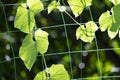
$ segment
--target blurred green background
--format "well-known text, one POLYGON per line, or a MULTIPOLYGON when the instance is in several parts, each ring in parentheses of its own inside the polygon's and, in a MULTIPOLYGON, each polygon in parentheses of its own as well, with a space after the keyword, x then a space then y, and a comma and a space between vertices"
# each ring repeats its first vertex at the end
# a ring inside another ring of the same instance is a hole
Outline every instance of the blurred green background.
MULTIPOLYGON (((47 9, 45 9, 45 10, 35 16, 37 26, 41 28, 49 33, 49 43, 50 43, 48 51, 45 56, 47 62, 47 66, 49 67, 53 64, 59 64, 57 63, 64 64, 64 65, 66 69, 69 73, 71 76, 71 72, 70 65, 72 66, 72 71, 73 77, 74 79, 81 78, 94 77, 98 77, 100 76, 100 72, 101 70, 102 76, 119 76, 120 74, 120 40, 118 36, 114 39, 112 40, 108 37, 107 32, 101 32, 99 29, 96 33, 97 44, 99 49, 98 53, 99 53, 100 62, 98 62, 97 49, 95 40, 91 43, 85 43, 80 40, 76 40, 76 38, 75 34, 76 30, 79 26, 75 24, 71 18, 67 15, 64 13, 60 13, 57 9, 51 12, 53 13, 47 14, 47 9), (70 47, 71 59, 69 57, 69 53, 68 44, 67 46, 65 31, 62 19, 61 14, 63 14, 66 24, 68 38, 70 47), (101 69, 100 69, 99 64, 101 65, 101 69), (72 64, 69 64, 71 60, 72 64)), ((16 80, 32 80, 39 71, 43 70, 42 65, 42 60, 40 55, 38 55, 37 59, 31 71, 28 71, 19 57, 19 48, 26 34, 23 33, 17 29, 14 28, 14 19, 16 12, 17 8, 21 2, 25 2, 25 0, 0 0, 0 80, 15 80, 16 77, 16 80), (9 27, 9 32, 8 34, 8 29, 9 27), (8 28, 7 27, 8 24, 8 28)), ((113 4, 108 1, 110 0, 93 0, 91 8, 92 14, 94 20, 97 24, 99 27, 98 20, 101 14, 107 10, 110 10, 113 5, 113 4)), ((80 23, 84 23, 91 20, 90 15, 88 8, 85 8, 85 9, 82 14, 78 17, 75 19, 80 23)), ((48 4, 53 0, 41 0, 44 4, 45 8, 47 8, 48 4)), ((107 78, 102 80, 119 80, 120 78, 111 78, 107 78)), ((61 0, 61 4, 63 4, 63 2, 68 6, 67 0, 61 0)), ((74 19, 74 16, 69 8, 68 11, 74 19)), ((93 80, 100 80, 98 79, 90 79, 93 80)))

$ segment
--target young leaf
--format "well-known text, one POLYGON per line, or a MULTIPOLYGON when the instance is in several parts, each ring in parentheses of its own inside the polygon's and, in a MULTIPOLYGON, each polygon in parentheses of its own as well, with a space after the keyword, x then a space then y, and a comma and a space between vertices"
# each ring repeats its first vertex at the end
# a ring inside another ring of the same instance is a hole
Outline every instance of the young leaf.
POLYGON ((111 32, 113 31, 108 30, 108 36, 112 39, 118 34, 118 30, 115 32, 111 32))
POLYGON ((45 54, 43 53, 47 52, 48 46, 49 45, 48 38, 48 33, 44 31, 43 31, 40 29, 38 29, 35 33, 36 44, 37 46, 37 51, 41 53, 41 54, 45 54))
POLYGON ((103 31, 107 30, 112 24, 112 16, 111 16, 109 11, 104 12, 100 17, 99 20, 100 26, 100 30, 103 31), (105 24, 105 22, 106 22, 106 23, 105 24))
POLYGON ((103 31, 108 30, 108 34, 111 39, 113 39, 117 34, 120 27, 120 22, 119 24, 120 18, 120 14, 119 16, 120 12, 120 4, 116 5, 110 10, 112 11, 107 11, 102 14, 99 19, 100 27, 101 31, 103 31))
POLYGON ((32 35, 28 35, 24 38, 21 48, 20 46, 19 55, 20 57, 23 61, 27 69, 31 70, 31 68, 33 65, 36 59, 37 54, 36 43, 32 40, 33 36, 32 35))
POLYGON ((42 71, 38 73, 34 79, 34 80, 50 80, 48 79, 47 79, 46 74, 46 72, 44 71, 42 71))
POLYGON ((49 68, 48 69, 47 73, 46 71, 39 72, 35 78, 33 79, 36 80, 70 80, 70 78, 67 72, 62 64, 56 64, 58 65, 53 65, 49 68), (45 75, 48 73, 49 73, 49 76, 45 75))
POLYGON ((34 18, 35 14, 42 10, 43 10, 43 5, 41 1, 39 0, 27 0, 26 4, 24 3, 23 3, 18 7, 17 12, 15 18, 15 22, 14 23, 15 27, 26 33, 30 33, 35 25, 35 19, 34 18))
POLYGON ((115 5, 120 4, 120 0, 109 0, 115 5))
POLYGON ((39 53, 43 54, 47 51, 49 43, 48 42, 48 33, 44 31, 43 31, 40 29, 38 29, 35 33, 35 39, 34 41, 34 36, 32 34, 28 34, 24 39, 21 48, 20 46, 19 55, 20 57, 23 61, 27 69, 31 70, 31 68, 33 65, 36 59, 37 55, 37 53, 39 53))
POLYGON ((76 17, 77 17, 81 14, 85 7, 90 6, 92 1, 93 0, 68 0, 68 5, 69 3, 71 10, 72 8, 72 11, 75 16, 76 17))
POLYGON ((87 22, 85 25, 82 25, 79 27, 78 28, 76 31, 76 35, 77 39, 80 39, 84 41, 85 42, 92 42, 93 38, 94 40, 95 34, 95 33, 98 29, 97 25, 92 21, 87 22))
POLYGON ((48 6, 48 14, 52 12, 53 10, 58 8, 60 6, 60 2, 58 2, 55 0, 53 0, 48 6))
POLYGON ((41 0, 27 0, 27 7, 28 5, 30 9, 33 13, 34 11, 34 15, 35 14, 43 10, 44 8, 43 4, 42 4, 41 0))

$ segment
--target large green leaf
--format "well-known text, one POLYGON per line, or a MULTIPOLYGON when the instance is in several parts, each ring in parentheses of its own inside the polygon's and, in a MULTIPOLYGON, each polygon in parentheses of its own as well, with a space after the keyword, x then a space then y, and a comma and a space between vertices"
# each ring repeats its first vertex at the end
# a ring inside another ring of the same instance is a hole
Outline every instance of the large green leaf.
POLYGON ((37 53, 36 44, 33 40, 32 38, 34 37, 31 35, 27 35, 23 41, 22 46, 20 48, 19 54, 20 58, 24 61, 24 63, 28 70, 29 69, 30 70, 34 63, 36 59, 37 53))
POLYGON ((108 34, 111 39, 113 39, 117 34, 120 27, 120 4, 119 4, 115 6, 110 10, 112 11, 107 11, 102 14, 99 19, 100 27, 101 31, 103 31, 108 30, 108 34))
POLYGON ((58 2, 55 0, 53 0, 48 6, 48 14, 52 12, 50 11, 54 11, 52 10, 56 9, 60 7, 60 2, 58 2))
POLYGON ((29 34, 24 38, 21 48, 20 46, 19 55, 21 59, 22 59, 24 63, 27 68, 27 69, 31 70, 31 68, 33 65, 36 59, 37 55, 37 53, 39 53, 43 54, 47 51, 49 43, 48 42, 48 33, 44 31, 43 31, 40 29, 38 29, 35 33, 35 37, 31 34, 29 34), (35 38, 35 40, 33 39, 35 38))
POLYGON ((14 23, 15 27, 26 33, 30 33, 35 25, 35 19, 34 18, 35 14, 42 10, 43 10, 43 5, 41 1, 39 0, 27 0, 27 2, 26 3, 22 3, 18 8, 17 11, 15 18, 15 22, 14 23))
POLYGON ((115 5, 120 4, 120 0, 109 0, 115 5))
POLYGON ((34 80, 70 80, 70 78, 66 70, 65 70, 64 66, 62 64, 52 65, 50 68, 47 69, 47 71, 43 71, 38 73, 34 79, 34 80), (49 74, 49 77, 47 77, 47 74, 49 74), (46 73, 48 73, 46 74, 46 73))
POLYGON ((90 6, 92 1, 93 0, 68 0, 68 2, 71 8, 73 13, 75 16, 76 17, 77 17, 81 14, 85 7, 90 6))
POLYGON ((84 41, 85 42, 92 42, 93 38, 94 40, 95 34, 95 33, 98 29, 97 25, 92 21, 87 22, 85 25, 82 25, 79 27, 78 28, 76 31, 76 35, 77 39, 80 39, 84 41))

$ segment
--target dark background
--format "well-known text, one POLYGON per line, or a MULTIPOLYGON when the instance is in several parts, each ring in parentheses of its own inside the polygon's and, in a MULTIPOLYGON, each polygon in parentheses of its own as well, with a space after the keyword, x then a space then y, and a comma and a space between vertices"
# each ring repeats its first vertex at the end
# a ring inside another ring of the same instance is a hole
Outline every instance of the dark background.
MULTIPOLYGON (((76 38, 75 34, 76 30, 79 26, 75 25, 72 19, 67 15, 64 13, 60 13, 57 9, 51 12, 53 13, 47 14, 47 9, 45 9, 45 10, 35 16, 36 22, 37 22, 37 26, 41 28, 49 33, 49 43, 50 43, 48 51, 45 56, 47 62, 47 66, 49 67, 53 64, 59 64, 57 63, 64 64, 64 65, 66 69, 69 73, 70 75, 70 65, 72 65, 73 75, 73 79, 84 77, 84 78, 89 77, 98 77, 100 76, 100 72, 99 63, 102 65, 102 76, 119 76, 120 74, 120 45, 120 41, 117 34, 115 39, 112 40, 108 37, 107 32, 101 32, 99 29, 96 33, 97 44, 99 49, 99 54, 100 60, 101 62, 98 62, 98 60, 96 48, 96 43, 95 39, 89 44, 90 43, 85 43, 80 40, 76 40, 76 38), (66 24, 74 24, 74 25, 70 26, 71 25, 66 25, 68 38, 70 47, 71 55, 71 60, 72 64, 70 64, 69 53, 68 47, 66 41, 65 29, 64 28, 62 19, 61 14, 63 14, 66 24), (63 26, 58 26, 58 25, 62 25, 63 26), (117 48, 119 49, 114 49, 117 48)), ((26 2, 23 0, 0 0, 0 80, 15 80, 15 76, 18 80, 32 80, 39 71, 43 70, 42 66, 43 66, 42 62, 41 57, 39 54, 34 65, 33 66, 31 71, 28 71, 24 65, 23 61, 19 58, 18 53, 19 55, 19 48, 26 34, 25 34, 17 29, 14 28, 14 19, 18 5, 22 2, 26 2), (6 21, 7 19, 8 28, 7 29, 6 21), (3 8, 2 4, 3 2, 4 6, 3 8), (5 15, 4 13, 4 8, 5 9, 5 15), (6 14, 6 19, 5 21, 5 16, 6 14), (8 32, 9 29, 9 34, 8 32)), ((108 1, 110 0, 93 0, 91 8, 92 14, 94 20, 97 24, 99 27, 98 20, 101 14, 107 10, 110 10, 113 5, 113 4, 108 1)), ((84 23, 91 20, 90 14, 88 8, 85 8, 82 14, 78 17, 75 19, 80 23, 84 23)), ((47 8, 48 4, 53 0, 41 0, 44 4, 45 8, 47 8)), ((104 80, 119 80, 119 78, 107 78, 104 80)), ((74 19, 74 16, 71 11, 67 11, 72 15, 74 19)), ((68 5, 67 1, 63 0, 66 5, 68 5)), ((61 0, 61 4, 63 4, 62 2, 61 0)))

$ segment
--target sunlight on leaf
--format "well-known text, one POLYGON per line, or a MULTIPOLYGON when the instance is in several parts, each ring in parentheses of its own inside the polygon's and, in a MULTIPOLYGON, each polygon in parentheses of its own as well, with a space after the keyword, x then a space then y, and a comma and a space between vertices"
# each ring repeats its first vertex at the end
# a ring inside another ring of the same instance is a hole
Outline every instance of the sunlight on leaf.
POLYGON ((27 4, 32 12, 36 13, 35 14, 39 12, 44 9, 44 7, 41 1, 42 0, 27 0, 27 4))
POLYGON ((108 34, 111 39, 112 39, 118 34, 118 30, 115 32, 111 32, 113 31, 108 30, 108 34))
POLYGON ((37 48, 38 52, 41 52, 39 53, 43 54, 47 51, 49 43, 48 40, 48 33, 44 31, 43 31, 40 29, 39 29, 35 32, 35 36, 37 48))
POLYGON ((56 65, 52 65, 49 70, 51 77, 51 78, 59 80, 70 80, 69 77, 68 73, 67 72, 62 64, 58 64, 56 65))
POLYGON ((76 31, 76 35, 77 39, 80 39, 84 41, 85 42, 92 42, 93 38, 94 40, 95 34, 95 33, 98 29, 97 25, 92 21, 87 22, 85 25, 82 25, 79 27, 78 28, 76 31))
POLYGON ((27 69, 31 70, 31 68, 33 65, 36 59, 38 53, 44 54, 47 50, 48 48, 49 43, 48 40, 48 33, 44 31, 43 31, 40 29, 38 29, 35 33, 35 41, 33 40, 34 36, 32 34, 28 34, 24 39, 21 48, 20 46, 19 55, 21 59, 22 59, 24 63, 27 68, 27 69))
POLYGON ((112 16, 111 16, 109 11, 108 11, 106 12, 105 12, 101 15, 99 19, 100 25, 101 32, 102 31, 104 31, 108 29, 112 24, 112 16))
POLYGON ((102 14, 99 19, 100 27, 101 31, 103 31, 108 30, 108 34, 111 39, 113 39, 117 34, 120 27, 120 14, 119 16, 120 12, 120 4, 119 4, 115 6, 110 10, 112 11, 107 11, 102 14))
POLYGON ((15 22, 14 23, 15 27, 26 33, 27 33, 31 32, 35 24, 34 15, 34 13, 26 9, 25 10, 26 6, 27 5, 23 4, 22 5, 18 7, 17 12, 15 18, 15 22))
POLYGON ((45 71, 39 72, 34 79, 35 80, 70 80, 70 78, 67 71, 65 69, 63 65, 61 64, 54 65, 54 63, 50 68, 49 67, 47 72, 45 71), (47 75, 45 74, 49 73, 49 77, 47 77, 47 75))
POLYGON ((36 59, 37 55, 36 43, 34 42, 32 38, 34 37, 31 35, 27 35, 24 39, 21 47, 20 48, 19 55, 20 57, 23 61, 27 69, 31 70, 31 68, 33 65, 36 59))
POLYGON ((120 4, 120 0, 109 0, 115 5, 120 4))
POLYGON ((76 17, 77 17, 81 14, 85 7, 90 6, 92 1, 93 0, 68 0, 68 5, 69 3, 71 10, 72 8, 72 11, 75 16, 76 17))
POLYGON ((30 33, 35 25, 35 19, 34 18, 35 14, 42 10, 43 10, 43 5, 41 1, 39 0, 27 0, 27 3, 23 3, 18 7, 17 12, 15 18, 15 22, 14 23, 15 27, 26 33, 30 33))
POLYGON ((59 6, 60 8, 60 2, 58 2, 55 0, 53 0, 48 6, 48 14, 52 12, 53 10, 58 8, 59 6))
MULTIPOLYGON (((34 80, 47 80, 46 76, 46 72, 44 71, 39 72, 35 77, 34 80)), ((48 80, 49 80, 49 79, 48 78, 48 80)))

